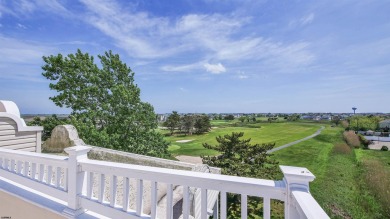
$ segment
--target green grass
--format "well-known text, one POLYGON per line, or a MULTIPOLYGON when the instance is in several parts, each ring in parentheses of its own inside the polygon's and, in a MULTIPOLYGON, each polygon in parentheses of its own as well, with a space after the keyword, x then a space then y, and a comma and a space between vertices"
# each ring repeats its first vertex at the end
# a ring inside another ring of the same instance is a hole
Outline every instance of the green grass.
MULTIPOLYGON (((244 132, 244 139, 251 138, 251 144, 260 143, 258 144, 276 142, 275 148, 283 145, 306 137, 316 132, 320 128, 321 124, 312 124, 288 122, 278 123, 255 123, 243 124, 240 126, 232 126, 238 122, 236 121, 212 121, 212 126, 217 127, 212 129, 208 134, 185 136, 186 135, 170 136, 164 138, 171 143, 171 144, 168 150, 174 155, 187 155, 191 156, 210 155, 215 155, 219 154, 215 150, 205 149, 202 145, 202 143, 208 143, 213 145, 217 143, 215 139, 217 136, 221 136, 235 132, 244 132), (178 143, 177 140, 194 140, 186 143, 178 143)), ((166 130, 164 133, 168 133, 166 130)))
POLYGON ((383 162, 383 165, 390 161, 389 156, 382 153, 379 157, 377 152, 365 151, 358 149, 347 153, 334 150, 334 145, 343 143, 342 134, 343 130, 340 128, 332 128, 329 125, 320 135, 314 138, 282 150, 273 153, 275 159, 279 161, 281 165, 300 166, 308 168, 317 178, 310 184, 311 193, 328 214, 332 218, 386 218, 379 202, 372 190, 370 190, 362 174, 362 170, 356 157, 365 157, 370 156, 383 162))

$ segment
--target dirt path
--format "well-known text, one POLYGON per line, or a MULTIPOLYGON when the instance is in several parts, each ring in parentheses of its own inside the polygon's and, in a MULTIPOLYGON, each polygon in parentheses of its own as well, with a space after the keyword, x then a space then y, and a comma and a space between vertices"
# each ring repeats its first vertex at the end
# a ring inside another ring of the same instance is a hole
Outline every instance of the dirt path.
POLYGON ((289 143, 273 149, 267 151, 267 153, 271 153, 277 151, 291 146, 297 144, 301 142, 312 138, 320 134, 321 132, 325 127, 324 126, 320 126, 322 127, 313 134, 302 139, 292 142, 289 143))

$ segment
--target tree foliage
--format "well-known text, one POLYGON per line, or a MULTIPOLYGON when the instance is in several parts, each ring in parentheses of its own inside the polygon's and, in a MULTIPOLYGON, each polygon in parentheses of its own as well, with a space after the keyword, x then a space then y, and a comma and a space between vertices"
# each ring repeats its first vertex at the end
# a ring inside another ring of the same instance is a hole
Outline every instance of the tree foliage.
POLYGON ((333 116, 331 120, 331 122, 335 124, 337 126, 340 124, 341 120, 339 116, 333 116))
POLYGON ((271 178, 273 177, 277 170, 277 162, 269 158, 272 155, 265 153, 274 147, 275 143, 265 144, 250 144, 251 139, 240 139, 245 134, 242 132, 234 132, 230 135, 220 136, 216 137, 217 145, 211 145, 207 143, 202 144, 205 148, 212 149, 221 153, 217 156, 206 156, 202 157, 204 163, 208 164, 208 165, 222 168, 223 174, 238 176, 252 177, 271 178))
POLYGON ((234 115, 233 115, 229 114, 231 115, 226 115, 224 118, 224 120, 234 120, 235 119, 234 115))
POLYGON ((110 51, 98 56, 101 68, 95 62, 93 56, 79 50, 74 54, 70 54, 65 57, 61 54, 54 56, 43 57, 44 62, 42 75, 53 82, 48 86, 53 90, 57 91, 59 94, 49 98, 58 106, 72 109, 71 118, 72 124, 78 129, 80 136, 86 143, 130 152, 144 154, 152 156, 164 156, 168 154, 167 149, 168 143, 164 141, 162 136, 154 130, 157 126, 157 122, 155 118, 154 108, 151 104, 141 101, 140 96, 140 90, 134 82, 134 72, 124 63, 120 59, 119 55, 114 54, 110 51))
MULTIPOLYGON (((218 144, 214 146, 206 143, 202 145, 206 148, 215 150, 221 153, 219 156, 203 156, 202 158, 204 163, 208 165, 221 168, 223 174, 237 176, 257 178, 266 178, 271 179, 276 176, 278 169, 277 162, 269 157, 272 155, 265 153, 269 150, 273 148, 275 144, 253 144, 255 145, 250 144, 251 139, 245 139, 247 140, 240 139, 245 134, 242 132, 238 133, 234 132, 230 135, 220 136, 216 137, 218 144)), ((240 218, 240 206, 241 198, 237 195, 229 194, 228 199, 229 218, 240 218)), ((254 218, 254 215, 260 215, 262 208, 257 204, 261 203, 259 198, 250 198, 248 201, 248 213, 250 218, 254 218)))
POLYGON ((300 119, 300 115, 298 114, 291 114, 293 115, 289 115, 287 118, 288 121, 296 121, 300 119))
POLYGON ((357 115, 349 118, 349 125, 350 129, 352 129, 356 131, 358 130, 365 131, 370 130, 374 130, 374 131, 379 129, 379 124, 380 118, 376 116, 357 116, 357 115))
POLYGON ((166 126, 170 131, 172 136, 172 133, 173 135, 175 129, 180 127, 180 116, 177 111, 173 111, 172 114, 170 114, 165 122, 164 121, 164 126, 166 126))
POLYGON ((34 117, 34 119, 27 124, 30 126, 43 126, 42 136, 41 137, 43 141, 44 141, 51 137, 52 130, 58 125, 62 125, 69 124, 69 119, 65 118, 58 118, 57 115, 53 114, 54 115, 44 118, 46 119, 42 119, 39 117, 34 117))
POLYGON ((205 114, 198 115, 194 114, 187 114, 183 116, 181 116, 175 111, 174 110, 172 114, 168 116, 167 120, 164 122, 164 126, 165 126, 169 129, 171 133, 169 134, 173 135, 176 128, 180 133, 184 132, 187 135, 192 135, 195 130, 196 135, 197 134, 201 134, 207 132, 209 132, 211 128, 211 124, 209 116, 205 114))
POLYGON ((185 133, 189 135, 192 135, 195 123, 195 120, 193 115, 187 114, 185 115, 181 118, 181 122, 182 130, 184 130, 185 133))
POLYGON ((194 125, 195 131, 198 135, 199 134, 207 132, 209 132, 211 128, 211 125, 210 120, 208 116, 204 114, 200 115, 195 116, 195 123, 194 125))

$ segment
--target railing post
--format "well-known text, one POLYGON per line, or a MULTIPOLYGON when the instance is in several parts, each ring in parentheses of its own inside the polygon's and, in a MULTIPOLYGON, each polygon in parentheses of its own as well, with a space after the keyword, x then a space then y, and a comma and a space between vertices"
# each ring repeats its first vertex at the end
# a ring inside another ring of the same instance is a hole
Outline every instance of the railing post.
POLYGON ((300 217, 293 201, 292 195, 292 191, 300 191, 309 192, 309 182, 313 181, 316 177, 306 168, 300 167, 284 166, 280 166, 282 172, 283 172, 284 176, 283 180, 286 186, 285 212, 285 219, 292 219, 300 217))
POLYGON ((85 179, 86 173, 82 172, 78 162, 82 160, 88 159, 87 154, 91 149, 91 147, 83 146, 75 146, 73 147, 64 148, 65 152, 69 154, 68 165, 68 176, 67 180, 68 188, 68 207, 64 210, 64 214, 69 217, 73 218, 80 214, 85 212, 80 203, 79 196, 82 192, 84 187, 86 186, 85 179))

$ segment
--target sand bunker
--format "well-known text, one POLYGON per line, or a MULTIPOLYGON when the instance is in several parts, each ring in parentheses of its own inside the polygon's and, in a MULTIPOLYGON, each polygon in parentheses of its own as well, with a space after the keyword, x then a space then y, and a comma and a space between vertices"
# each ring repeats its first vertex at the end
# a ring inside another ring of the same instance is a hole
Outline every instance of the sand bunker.
POLYGON ((193 139, 189 140, 181 140, 175 141, 178 143, 185 143, 193 141, 193 139))

